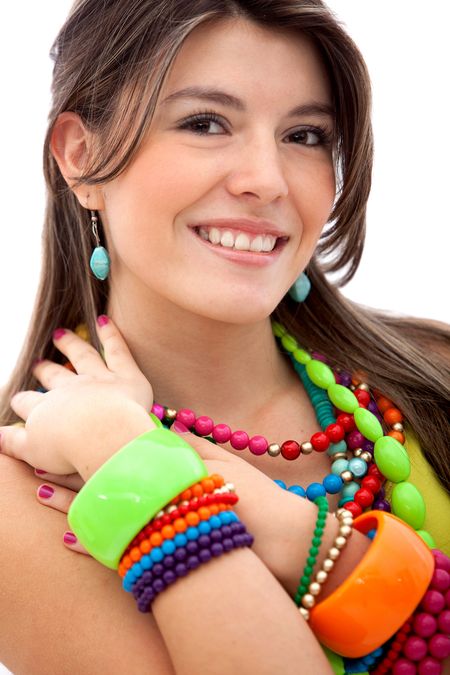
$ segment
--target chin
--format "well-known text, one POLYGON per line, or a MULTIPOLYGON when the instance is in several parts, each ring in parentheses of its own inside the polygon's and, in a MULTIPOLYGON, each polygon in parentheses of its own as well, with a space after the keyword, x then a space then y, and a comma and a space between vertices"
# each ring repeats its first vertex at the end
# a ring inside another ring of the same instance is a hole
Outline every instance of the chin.
POLYGON ((245 325, 246 324, 253 324, 264 321, 269 317, 281 300, 280 296, 274 297, 263 296, 254 294, 247 299, 243 294, 239 298, 233 297, 208 298, 199 309, 198 313, 205 317, 215 321, 226 323, 245 325))

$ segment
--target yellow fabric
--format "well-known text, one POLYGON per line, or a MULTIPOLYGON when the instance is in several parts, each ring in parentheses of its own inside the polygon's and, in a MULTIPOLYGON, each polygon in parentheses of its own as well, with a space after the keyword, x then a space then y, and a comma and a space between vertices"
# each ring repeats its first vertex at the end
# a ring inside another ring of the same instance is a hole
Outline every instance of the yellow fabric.
MULTIPOLYGON (((406 433, 406 439, 405 448, 407 449, 411 464, 411 473, 408 480, 416 486, 423 496, 426 507, 426 516, 423 528, 431 534, 438 548, 442 550, 446 555, 450 557, 450 496, 436 477, 432 469, 424 457, 418 439, 410 428, 406 433)), ((386 483, 386 496, 390 502, 392 483, 386 483)))

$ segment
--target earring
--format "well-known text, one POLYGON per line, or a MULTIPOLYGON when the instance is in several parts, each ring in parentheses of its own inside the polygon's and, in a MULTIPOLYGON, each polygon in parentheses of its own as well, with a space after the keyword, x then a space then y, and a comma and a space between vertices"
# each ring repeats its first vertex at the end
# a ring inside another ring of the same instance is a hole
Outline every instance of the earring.
POLYGON ((304 302, 306 299, 311 289, 311 283, 305 272, 302 272, 291 287, 288 292, 291 297, 297 302, 304 302))
POLYGON ((110 257, 105 247, 101 246, 98 234, 98 227, 97 229, 98 218, 94 211, 91 210, 91 215, 92 231, 96 240, 97 245, 92 254, 90 261, 90 268, 97 279, 104 280, 108 277, 110 266, 110 257))

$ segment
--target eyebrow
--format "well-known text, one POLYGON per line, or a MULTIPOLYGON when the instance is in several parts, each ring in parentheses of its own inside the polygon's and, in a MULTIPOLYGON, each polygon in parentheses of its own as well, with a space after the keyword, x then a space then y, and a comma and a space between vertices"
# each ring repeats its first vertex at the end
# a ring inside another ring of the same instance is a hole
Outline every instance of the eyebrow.
MULTIPOLYGON (((165 98, 161 103, 164 104, 180 99, 189 98, 196 98, 221 104, 225 106, 231 107, 244 113, 247 109, 245 104, 240 98, 220 90, 206 87, 194 86, 190 86, 174 92, 165 98)), ((335 111, 333 106, 322 102, 313 101, 296 106, 287 113, 287 117, 292 117, 306 115, 316 115, 327 116, 335 118, 335 111)))

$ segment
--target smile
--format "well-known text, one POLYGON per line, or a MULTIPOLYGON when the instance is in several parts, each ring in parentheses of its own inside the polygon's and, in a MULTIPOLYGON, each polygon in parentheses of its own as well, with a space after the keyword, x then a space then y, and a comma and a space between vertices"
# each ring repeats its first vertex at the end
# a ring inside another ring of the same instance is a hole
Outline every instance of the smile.
POLYGON ((252 234, 228 228, 222 228, 202 226, 189 228, 201 242, 214 252, 236 262, 259 266, 265 266, 277 259, 288 240, 288 237, 278 237, 268 234, 252 234))

